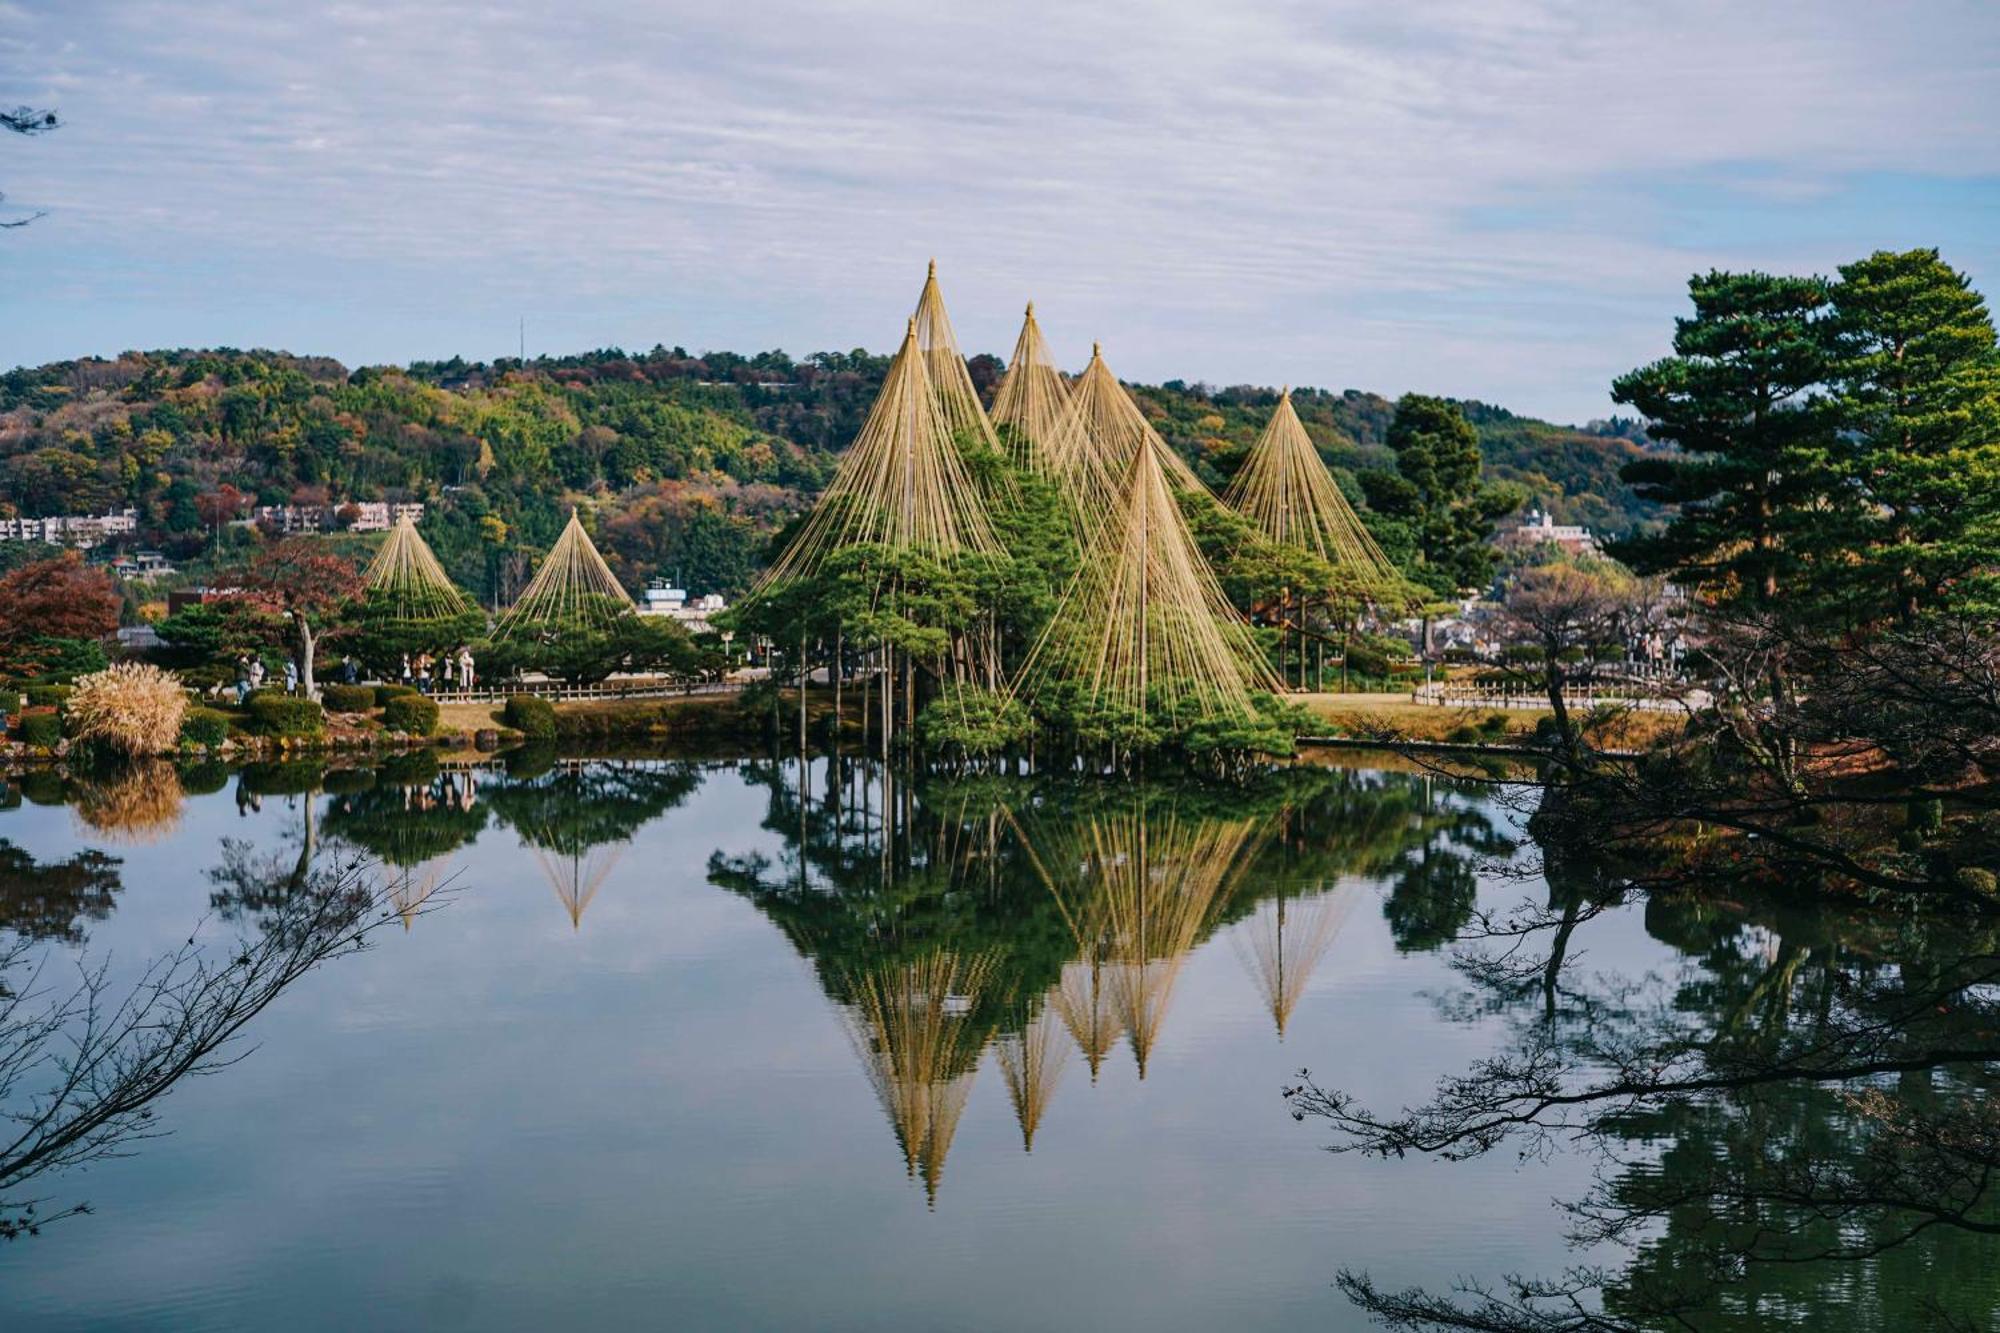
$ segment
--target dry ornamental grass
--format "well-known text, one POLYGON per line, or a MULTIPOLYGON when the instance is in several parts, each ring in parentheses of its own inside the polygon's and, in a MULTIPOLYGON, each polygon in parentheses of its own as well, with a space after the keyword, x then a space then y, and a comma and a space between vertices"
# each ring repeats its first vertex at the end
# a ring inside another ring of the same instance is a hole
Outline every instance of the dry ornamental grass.
POLYGON ((80 678, 66 705, 71 734, 80 739, 96 741, 122 754, 145 757, 174 751, 188 703, 186 692, 177 677, 150 664, 126 662, 80 678))

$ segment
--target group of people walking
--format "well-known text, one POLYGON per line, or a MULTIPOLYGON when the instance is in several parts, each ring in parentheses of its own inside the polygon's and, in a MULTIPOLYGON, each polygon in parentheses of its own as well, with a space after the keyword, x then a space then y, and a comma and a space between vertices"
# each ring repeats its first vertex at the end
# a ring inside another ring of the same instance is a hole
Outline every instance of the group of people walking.
POLYGON ((434 682, 442 692, 470 692, 474 687, 476 679, 475 661, 468 645, 462 645, 454 652, 448 652, 434 656, 428 652, 421 652, 414 659, 407 653, 401 657, 401 684, 412 685, 426 695, 432 692, 434 682))
MULTIPOLYGON (((426 651, 416 655, 402 654, 400 668, 400 683, 413 686, 425 694, 432 694, 434 684, 442 692, 470 692, 476 683, 476 664, 469 645, 461 645, 456 650, 434 655, 426 651)), ((261 658, 246 654, 238 657, 235 687, 238 707, 244 706, 249 696, 264 687, 269 672, 261 658)), ((288 658, 283 665, 283 688, 287 695, 298 694, 300 681, 296 663, 288 658)), ((357 684, 360 678, 360 666, 350 654, 341 658, 339 674, 344 684, 357 684)))

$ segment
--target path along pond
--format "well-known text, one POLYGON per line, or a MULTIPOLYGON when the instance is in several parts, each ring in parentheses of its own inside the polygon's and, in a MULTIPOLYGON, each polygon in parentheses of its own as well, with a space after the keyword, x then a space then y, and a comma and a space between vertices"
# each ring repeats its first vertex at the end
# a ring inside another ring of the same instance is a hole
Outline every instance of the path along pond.
MULTIPOLYGON (((141 1130, 95 1161, 0 1178, 0 1205, 91 1209, 0 1245, 0 1328, 801 1328, 1363 1328, 1369 1323, 1332 1284, 1344 1268, 1391 1287, 1607 1264, 1615 1283, 1673 1256, 1669 1226, 1632 1247, 1574 1248, 1558 1201, 1582 1199, 1607 1167, 1585 1144, 1453 1164, 1328 1154, 1325 1124, 1295 1120, 1283 1093, 1301 1070, 1391 1112, 1544 1023, 1544 994, 1467 975, 1448 946, 1474 913, 1549 902, 1515 796, 1382 757, 1346 755, 1233 787, 985 778, 905 781, 853 759, 573 760, 527 752, 469 767, 414 755, 371 770, 300 764, 70 778, 42 772, 0 782, 0 942, 11 996, 58 995, 96 966, 113 1001, 189 945, 220 958, 269 927, 288 895, 359 860, 396 921, 277 992, 208 1075, 168 1081, 141 1130)), ((1596 915, 1573 943, 1587 990, 1714 1021, 1782 1022, 1852 923, 1720 905, 1653 903, 1596 915)), ((1765 1277, 1711 1328, 1755 1327, 1773 1310, 1844 1327, 1902 1327, 1897 1315, 1946 1278, 1983 1318, 1995 1301, 1979 1242, 1941 1236, 1868 1264, 1802 1265, 1765 1277)), ((1714 1119, 1633 1129, 1624 1170, 1672 1173, 1675 1153, 1731 1150, 1714 1119)), ((1837 1153, 1842 1107, 1832 1091, 1790 1113, 1837 1153)), ((5 1109, 32 1108, 55 1065, 15 1070, 5 1109)))

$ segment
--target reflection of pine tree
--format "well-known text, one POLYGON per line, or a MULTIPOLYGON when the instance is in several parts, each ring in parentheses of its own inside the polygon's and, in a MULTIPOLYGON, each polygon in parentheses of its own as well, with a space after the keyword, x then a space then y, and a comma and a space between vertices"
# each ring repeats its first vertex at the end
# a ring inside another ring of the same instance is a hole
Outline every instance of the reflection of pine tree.
POLYGON ((857 1041, 915 1172, 930 1180, 923 1128, 938 1096, 948 1124, 982 1046, 991 1041, 1025 1142, 1030 1147, 1074 1045, 1095 1075, 1115 1043, 1125 1039, 1142 1069, 1161 1035, 1182 964, 1215 931, 1283 897, 1286 915, 1271 1003, 1281 1024, 1330 938, 1331 924, 1314 925, 1323 892, 1349 878, 1388 875, 1415 843, 1450 828, 1471 841, 1481 828, 1468 801, 1426 820, 1422 778, 1301 765, 1241 785, 1125 784, 992 777, 909 780, 865 759, 746 762, 738 771, 769 793, 764 827, 785 839, 779 855, 712 856, 710 880, 753 901, 814 966, 830 998, 872 1035, 857 1041), (977 966, 979 985, 952 985, 954 1058, 904 1056, 910 1044, 881 1035, 939 1015, 906 991, 939 968, 977 966))
POLYGON ((0 928, 27 939, 81 943, 85 936, 83 921, 102 921, 109 915, 121 886, 120 859, 90 848, 61 861, 38 862, 30 853, 0 838, 0 928))
POLYGON ((486 798, 498 819, 514 829, 533 852, 575 925, 615 865, 621 848, 645 825, 684 801, 702 783, 702 767, 690 762, 645 760, 609 761, 559 761, 533 778, 519 779, 491 789, 486 798))

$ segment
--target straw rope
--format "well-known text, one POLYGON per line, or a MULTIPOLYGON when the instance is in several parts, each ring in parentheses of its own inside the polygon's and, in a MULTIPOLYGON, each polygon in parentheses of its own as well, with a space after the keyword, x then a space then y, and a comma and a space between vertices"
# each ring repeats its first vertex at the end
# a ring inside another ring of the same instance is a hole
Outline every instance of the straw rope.
POLYGON ((412 620, 444 620, 463 614, 472 608, 467 598, 454 584, 410 518, 405 515, 394 527, 362 575, 366 591, 385 597, 394 616, 412 620))
POLYGON ((1394 588, 1401 584, 1400 576, 1339 489, 1297 415, 1288 389, 1223 498, 1275 541, 1301 547, 1321 557, 1365 587, 1394 588))
POLYGON ((1149 720, 1162 711, 1172 722, 1254 714, 1251 691, 1281 688, 1194 541, 1176 501, 1158 450, 1140 440, 1132 445, 1117 502, 1095 526, 1077 573, 1017 678, 1015 689, 1031 698, 1057 685, 1078 689, 1091 706, 1116 706, 1149 720))
POLYGON ((1006 373, 996 394, 992 415, 993 424, 1006 427, 1011 454, 1016 463, 1042 474, 1052 469, 1047 453, 1071 403, 1071 388, 1053 362, 1030 303, 1006 373))
POLYGON ((631 599, 608 567, 572 508, 568 523, 529 584, 495 626, 496 637, 525 631, 539 632, 578 612, 594 612, 608 600, 616 604, 615 615, 633 610, 631 599))
POLYGON ((939 414, 945 424, 947 437, 962 437, 998 452, 1000 447, 993 426, 982 407, 948 317, 936 276, 936 262, 932 259, 914 316, 913 328, 939 414))

